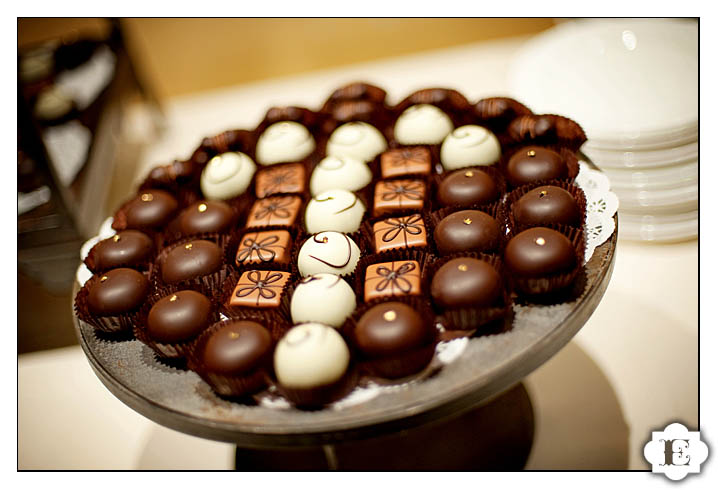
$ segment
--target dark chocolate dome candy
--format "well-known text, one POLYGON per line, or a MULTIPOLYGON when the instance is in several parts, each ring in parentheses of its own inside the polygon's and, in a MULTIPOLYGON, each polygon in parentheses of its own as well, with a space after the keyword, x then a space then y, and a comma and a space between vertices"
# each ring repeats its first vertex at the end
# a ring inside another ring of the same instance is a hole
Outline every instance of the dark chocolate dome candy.
POLYGON ((118 233, 114 236, 101 241, 95 246, 92 253, 93 269, 98 270, 105 270, 125 266, 138 265, 148 261, 152 258, 154 244, 151 238, 141 232, 134 230, 126 230, 118 233))
POLYGON ((357 346, 363 354, 369 357, 377 357, 400 354, 425 345, 429 339, 431 325, 416 311, 407 304, 399 302, 386 302, 375 306, 366 311, 358 321, 353 334, 357 346))
POLYGON ((455 205, 460 206, 481 205, 490 203, 496 200, 499 196, 499 190, 497 184, 487 173, 475 168, 455 170, 443 179, 439 186, 437 196, 441 205, 446 206, 450 206, 455 205))
POLYGON ((431 282, 431 296, 438 305, 445 308, 478 307, 490 306, 496 302, 501 293, 501 278, 495 268, 487 262, 477 259, 465 257, 449 260, 437 270, 431 282))
POLYGON ((147 320, 147 330, 150 337, 156 341, 166 343, 174 343, 187 341, 199 335, 208 325, 212 318, 211 303, 209 299, 201 293, 190 290, 184 290, 164 297, 155 303, 150 310, 147 320))
POLYGON ((127 228, 153 228, 163 226, 171 219, 178 207, 178 201, 170 194, 161 190, 149 189, 151 190, 145 190, 128 203, 126 207, 126 214, 127 228))
POLYGON ((133 269, 125 268, 117 268, 100 275, 98 280, 91 285, 88 292, 87 301, 89 312, 98 315, 116 315, 136 310, 145 300, 150 288, 149 282, 143 274, 133 269))
POLYGON ((180 215, 179 220, 180 231, 184 235, 192 235, 204 233, 212 233, 225 231, 231 223, 234 213, 231 207, 224 202, 214 201, 203 201, 194 204, 184 209, 180 215))
POLYGON ((270 359, 272 340, 269 331, 259 323, 252 321, 237 321, 227 323, 211 334, 205 345, 202 354, 202 360, 206 369, 211 372, 232 375, 237 375, 246 373, 264 365, 270 359))
POLYGON ((513 237, 508 243, 504 252, 504 260, 508 269, 516 275, 524 277, 540 277, 557 273, 570 271, 576 264, 576 251, 569 239, 561 233, 552 229, 543 227, 536 227, 527 229, 513 237))
POLYGON ((581 223, 581 211, 574 197, 563 188, 555 186, 542 186, 529 191, 514 203, 512 207, 513 214, 516 222, 523 225, 532 226, 549 223, 562 224, 578 227, 581 223))
POLYGON ((217 271, 221 268, 223 262, 222 253, 220 247, 214 243, 206 240, 194 240, 189 242, 178 245, 169 252, 162 263, 162 278, 165 283, 172 284, 211 274, 217 271))
POLYGON ((568 169, 560 154, 550 149, 536 146, 528 146, 517 151, 509 160, 506 170, 506 175, 507 179, 512 185, 517 187, 525 184, 547 180, 567 178, 568 173, 568 169))
POLYGON ((434 231, 434 238, 438 251, 442 254, 448 254, 466 251, 477 251, 484 252, 494 250, 498 245, 500 234, 499 226, 496 220, 486 213, 475 210, 465 210, 455 212, 443 218, 436 227, 434 231))

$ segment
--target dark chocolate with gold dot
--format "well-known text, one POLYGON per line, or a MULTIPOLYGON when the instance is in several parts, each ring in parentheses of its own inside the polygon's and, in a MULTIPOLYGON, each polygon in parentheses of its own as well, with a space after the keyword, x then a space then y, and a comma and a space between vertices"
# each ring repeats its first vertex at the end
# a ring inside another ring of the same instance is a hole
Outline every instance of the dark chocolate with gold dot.
POLYGON ((190 290, 183 290, 166 296, 155 303, 150 310, 147 320, 147 330, 149 337, 158 342, 167 343, 176 343, 183 342, 193 339, 208 327, 212 319, 211 301, 201 293, 190 290))
POLYGON ((266 365, 271 357, 272 339, 267 329, 257 322, 242 320, 236 320, 227 323, 211 334, 202 351, 202 360, 206 369, 211 372, 228 375, 241 375, 253 371, 266 365))
POLYGON ((550 149, 537 146, 527 146, 517 151, 509 160, 506 169, 506 176, 509 183, 516 187, 526 184, 542 181, 556 179, 563 179, 567 177, 568 173, 568 169, 566 164, 560 154, 550 149))
POLYGON ((148 189, 143 191, 129 202, 125 208, 127 226, 125 227, 132 229, 156 228, 164 225, 172 218, 178 207, 178 201, 170 194, 161 190, 148 189))
POLYGON ((437 195, 439 202, 442 206, 461 206, 482 205, 492 203, 499 198, 499 189, 496 183, 487 173, 475 168, 463 169, 452 172, 443 179, 439 186, 437 195))
POLYGON ((165 283, 172 284, 212 274, 220 269, 223 263, 222 252, 219 246, 212 242, 205 240, 195 240, 175 246, 164 259, 161 266, 162 279, 165 283))
POLYGON ((145 300, 150 288, 149 280, 143 274, 133 269, 125 268, 118 268, 99 275, 99 279, 90 285, 87 298, 88 309, 90 313, 103 316, 120 314, 134 311, 140 307, 145 300))
POLYGON ((549 223, 562 224, 573 226, 580 226, 582 216, 581 211, 574 197, 565 189, 555 186, 540 186, 526 193, 513 204, 512 210, 515 221, 521 225, 532 226, 549 223))
POLYGON ((521 277, 539 277, 569 271, 576 266, 576 251, 570 240, 560 232, 544 227, 537 227, 528 229, 513 237, 508 243, 504 252, 504 262, 509 271, 521 277))
POLYGON ((436 304, 441 307, 446 308, 486 307, 495 304, 500 297, 502 284, 500 275, 492 265, 482 260, 466 257, 460 257, 447 262, 436 271, 431 283, 431 295, 436 304))
POLYGON ((430 341, 430 334, 433 327, 429 321, 407 304, 399 302, 386 302, 372 307, 361 316, 354 330, 353 335, 357 348, 367 357, 380 357, 401 354, 425 345, 430 341))
POLYGON ((201 201, 190 206, 184 209, 180 215, 179 220, 180 231, 184 236, 208 233, 223 232, 229 227, 234 217, 234 212, 230 206, 223 202, 217 201, 201 201))
POLYGON ((445 217, 439 222, 434 231, 434 239, 439 253, 446 254, 468 251, 489 252, 495 250, 499 244, 500 232, 498 222, 488 214, 477 210, 461 210, 453 213, 445 217))
POLYGON ((93 270, 106 270, 125 266, 135 266, 146 263, 152 259, 154 244, 151 238, 139 231, 135 230, 124 230, 111 237, 97 243, 93 248, 88 256, 88 265, 93 270))

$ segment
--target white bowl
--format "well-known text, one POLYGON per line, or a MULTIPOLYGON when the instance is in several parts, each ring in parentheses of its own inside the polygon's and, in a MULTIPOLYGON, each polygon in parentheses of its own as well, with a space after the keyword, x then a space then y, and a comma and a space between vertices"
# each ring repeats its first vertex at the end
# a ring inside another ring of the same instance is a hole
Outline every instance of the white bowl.
POLYGON ((513 95, 538 113, 568 114, 584 128, 589 139, 589 146, 618 149, 670 147, 697 140, 698 131, 698 43, 697 22, 689 20, 639 19, 595 19, 566 22, 530 40, 511 63, 508 79, 513 95))

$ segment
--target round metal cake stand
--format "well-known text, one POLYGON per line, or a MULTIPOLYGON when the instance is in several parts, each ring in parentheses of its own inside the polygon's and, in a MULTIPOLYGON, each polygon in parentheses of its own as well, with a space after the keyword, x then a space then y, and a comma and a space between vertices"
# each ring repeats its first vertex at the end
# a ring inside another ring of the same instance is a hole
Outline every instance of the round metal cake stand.
POLYGON ((515 303, 510 330, 471 338, 462 354, 434 375, 416 382, 401 385, 362 402, 315 411, 305 411, 283 407, 252 406, 226 400, 217 396, 197 374, 181 367, 159 360, 151 349, 132 337, 121 339, 99 335, 90 325, 75 319, 77 335, 91 366, 103 384, 119 399, 137 412, 162 425, 195 436, 232 443, 242 448, 267 449, 318 448, 364 441, 382 436, 386 437, 458 418, 487 405, 518 385, 522 379, 557 353, 581 329, 598 305, 609 283, 615 259, 618 224, 616 219, 616 230, 608 241, 597 248, 575 283, 574 290, 556 304, 515 303))

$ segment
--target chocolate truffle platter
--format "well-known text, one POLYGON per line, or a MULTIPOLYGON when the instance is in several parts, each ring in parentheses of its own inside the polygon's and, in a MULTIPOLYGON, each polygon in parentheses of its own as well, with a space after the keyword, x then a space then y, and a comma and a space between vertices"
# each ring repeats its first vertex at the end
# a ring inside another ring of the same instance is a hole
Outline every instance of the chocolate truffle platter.
POLYGON ((423 425, 477 407, 509 389, 562 348, 580 329, 598 305, 610 279, 615 255, 617 202, 605 177, 578 151, 586 138, 578 123, 560 115, 536 115, 514 99, 497 97, 471 102, 453 89, 427 89, 415 92, 396 105, 388 105, 383 89, 357 82, 334 91, 318 111, 299 107, 271 108, 255 129, 232 130, 204 139, 189 159, 156 167, 85 247, 75 300, 77 335, 94 371, 109 390, 130 407, 160 424, 194 435, 251 447, 314 446, 374 436, 423 425))

